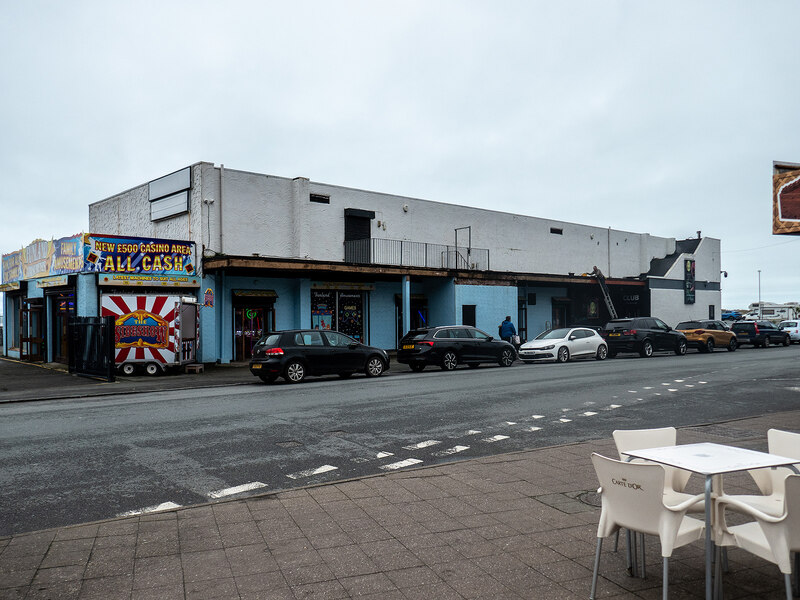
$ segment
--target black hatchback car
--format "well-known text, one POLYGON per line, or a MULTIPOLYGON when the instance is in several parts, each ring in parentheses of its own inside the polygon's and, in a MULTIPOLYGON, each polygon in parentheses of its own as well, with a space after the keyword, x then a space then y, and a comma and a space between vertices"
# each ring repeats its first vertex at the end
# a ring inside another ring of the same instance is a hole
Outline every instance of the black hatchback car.
POLYGON ((308 375, 338 374, 343 379, 357 372, 363 372, 368 377, 377 377, 390 368, 389 354, 383 349, 367 346, 339 332, 315 330, 288 330, 266 333, 253 348, 253 354, 250 364, 250 371, 267 383, 272 383, 281 375, 288 383, 299 383, 308 375))
POLYGON ((473 369, 482 363, 493 362, 507 367, 514 363, 517 355, 513 345, 505 341, 496 339, 479 329, 468 326, 440 326, 409 331, 401 340, 397 355, 397 362, 409 365, 412 371, 420 372, 428 365, 438 365, 444 370, 453 370, 460 364, 466 364, 473 369))
POLYGON ((614 319, 606 324, 601 334, 608 344, 609 350, 609 356, 614 357, 617 353, 624 352, 638 353, 643 357, 650 357, 655 350, 671 351, 680 356, 685 355, 687 348, 687 338, 682 332, 674 330, 659 319, 651 317, 637 317, 633 318, 614 319))

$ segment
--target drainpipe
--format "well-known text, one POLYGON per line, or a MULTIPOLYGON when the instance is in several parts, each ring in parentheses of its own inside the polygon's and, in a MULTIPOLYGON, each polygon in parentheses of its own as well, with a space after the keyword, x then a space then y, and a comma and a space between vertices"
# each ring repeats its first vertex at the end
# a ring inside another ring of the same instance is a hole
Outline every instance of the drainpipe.
POLYGON ((403 336, 410 330, 410 275, 404 275, 402 282, 402 294, 403 328, 403 336))
POLYGON ((611 232, 611 228, 609 225, 608 229, 607 242, 608 249, 607 247, 607 253, 608 265, 606 277, 612 277, 611 268, 611 242, 610 238, 611 232))
POLYGON ((224 164, 220 164, 219 181, 219 203, 218 207, 219 217, 218 224, 219 222, 219 253, 224 255, 223 236, 223 182, 225 169, 224 168, 224 164))

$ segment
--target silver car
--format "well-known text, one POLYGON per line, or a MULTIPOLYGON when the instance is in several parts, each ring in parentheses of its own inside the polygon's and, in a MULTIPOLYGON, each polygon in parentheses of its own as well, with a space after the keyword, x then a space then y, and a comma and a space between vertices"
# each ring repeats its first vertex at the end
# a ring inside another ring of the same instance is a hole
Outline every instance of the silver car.
POLYGON ((787 320, 779 323, 778 328, 785 331, 789 334, 791 344, 792 343, 800 343, 800 320, 787 320))
POLYGON ((599 360, 604 360, 608 354, 608 347, 605 341, 595 330, 583 327, 553 329, 543 332, 533 340, 521 345, 518 352, 518 358, 527 363, 532 363, 538 361, 554 361, 563 363, 568 361, 572 358, 585 357, 593 357, 599 360))

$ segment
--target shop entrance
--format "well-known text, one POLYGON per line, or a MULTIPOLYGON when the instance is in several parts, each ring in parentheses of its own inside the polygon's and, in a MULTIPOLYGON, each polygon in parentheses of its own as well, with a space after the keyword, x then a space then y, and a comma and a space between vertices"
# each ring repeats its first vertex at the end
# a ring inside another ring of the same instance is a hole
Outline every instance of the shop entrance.
POLYGON ((25 298, 22 303, 19 314, 20 332, 20 360, 26 361, 39 362, 44 361, 44 333, 43 310, 43 302, 42 298, 30 299, 25 298))
POLYGON ((274 309, 272 305, 267 306, 263 305, 257 306, 234 306, 234 362, 249 361, 252 356, 252 348, 266 331, 274 330, 274 309))
POLYGON ((559 299, 553 298, 552 303, 552 329, 567 327, 570 320, 570 303, 569 299, 559 299))
MULTIPOLYGON (((412 295, 410 299, 410 330, 428 327, 428 308, 427 297, 420 295, 412 295)), ((403 316, 402 295, 395 295, 396 317, 397 324, 396 331, 396 347, 399 347, 399 342, 402 338, 405 332, 403 330, 403 316)))
POLYGON ((56 294, 50 295, 51 302, 52 344, 52 353, 53 361, 68 364, 68 325, 70 317, 75 316, 75 295, 74 291, 67 291, 56 294))

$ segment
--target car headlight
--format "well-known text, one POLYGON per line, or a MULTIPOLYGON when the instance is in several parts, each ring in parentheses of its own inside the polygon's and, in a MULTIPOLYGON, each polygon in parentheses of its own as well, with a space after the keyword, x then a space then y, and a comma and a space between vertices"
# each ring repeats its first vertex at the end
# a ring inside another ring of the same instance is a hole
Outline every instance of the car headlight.
POLYGON ((549 345, 542 347, 541 350, 551 350, 555 348, 555 345, 549 345))

